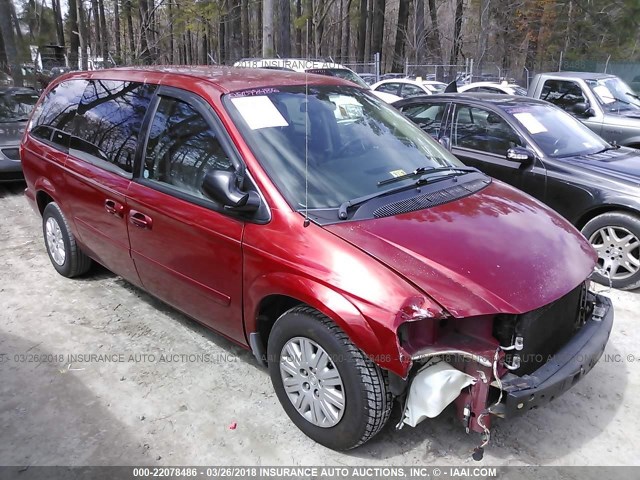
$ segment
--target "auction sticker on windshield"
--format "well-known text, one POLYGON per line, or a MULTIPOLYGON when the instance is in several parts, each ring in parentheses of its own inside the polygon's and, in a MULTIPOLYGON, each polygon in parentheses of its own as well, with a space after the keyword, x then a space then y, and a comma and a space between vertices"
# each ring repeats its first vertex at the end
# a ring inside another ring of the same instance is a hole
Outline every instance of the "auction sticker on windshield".
POLYGON ((532 134, 536 134, 540 133, 547 132, 547 130, 544 125, 537 120, 531 113, 527 112, 521 112, 519 113, 515 113, 513 114, 516 119, 532 134))
POLYGON ((248 96, 242 97, 231 98, 231 101, 237 109, 250 128, 253 130, 272 127, 285 127, 289 125, 285 119, 270 99, 266 96, 248 96))

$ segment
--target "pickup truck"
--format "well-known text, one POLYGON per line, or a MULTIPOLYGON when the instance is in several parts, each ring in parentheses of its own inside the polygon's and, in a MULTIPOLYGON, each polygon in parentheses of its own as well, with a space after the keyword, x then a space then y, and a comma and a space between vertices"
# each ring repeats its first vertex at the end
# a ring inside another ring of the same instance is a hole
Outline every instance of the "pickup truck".
POLYGON ((528 91, 528 96, 551 102, 575 116, 596 133, 611 143, 640 149, 640 97, 624 81, 613 75, 601 73, 577 72, 553 72, 539 74, 534 77, 528 91))

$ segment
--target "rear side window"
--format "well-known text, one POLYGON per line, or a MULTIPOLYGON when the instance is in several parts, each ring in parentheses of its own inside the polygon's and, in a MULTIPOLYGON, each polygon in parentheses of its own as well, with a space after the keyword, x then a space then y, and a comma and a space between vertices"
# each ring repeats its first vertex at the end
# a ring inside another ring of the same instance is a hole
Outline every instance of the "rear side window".
POLYGON ((132 173, 138 139, 144 117, 149 107, 155 86, 129 82, 105 80, 92 80, 87 85, 72 123, 71 132, 70 149, 77 155, 88 161, 111 171, 132 173))
POLYGON ((78 106, 88 82, 84 80, 71 80, 60 83, 49 92, 34 112, 32 119, 32 126, 30 132, 32 136, 58 147, 67 148, 69 141, 69 127, 76 113, 78 106))
POLYGON ((437 103, 435 104, 422 104, 409 106, 402 109, 403 114, 419 126, 421 129, 435 138, 438 138, 446 106, 446 103, 437 103))

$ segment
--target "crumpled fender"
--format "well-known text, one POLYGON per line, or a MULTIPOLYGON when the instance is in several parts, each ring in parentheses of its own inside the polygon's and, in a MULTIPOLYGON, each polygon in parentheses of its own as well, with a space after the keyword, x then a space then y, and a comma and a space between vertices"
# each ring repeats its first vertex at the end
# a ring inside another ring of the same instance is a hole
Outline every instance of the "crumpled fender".
MULTIPOLYGON (((316 309, 331 319, 348 335, 352 342, 374 362, 382 368, 393 372, 404 378, 412 361, 402 353, 398 344, 397 335, 391 323, 377 322, 366 317, 356 305, 357 299, 351 300, 345 295, 329 287, 311 279, 295 274, 278 272, 258 277, 251 285, 245 285, 245 310, 244 319, 246 336, 257 331, 258 308, 262 299, 270 295, 285 295, 296 299, 316 309)), ((380 309, 380 314, 388 316, 389 312, 380 309)), ((372 306, 368 305, 367 310, 371 310, 372 306)))

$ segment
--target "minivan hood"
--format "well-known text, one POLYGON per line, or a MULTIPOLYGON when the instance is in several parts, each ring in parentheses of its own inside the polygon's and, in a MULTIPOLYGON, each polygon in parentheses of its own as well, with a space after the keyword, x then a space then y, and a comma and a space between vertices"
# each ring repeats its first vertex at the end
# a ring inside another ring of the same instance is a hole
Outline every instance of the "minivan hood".
POLYGON ((325 228, 369 254, 408 280, 458 318, 499 313, 521 314, 548 304, 569 292, 592 273, 596 259, 595 252, 583 236, 567 221, 536 200, 496 180, 488 187, 468 197, 435 207, 383 218, 332 224, 325 228))

